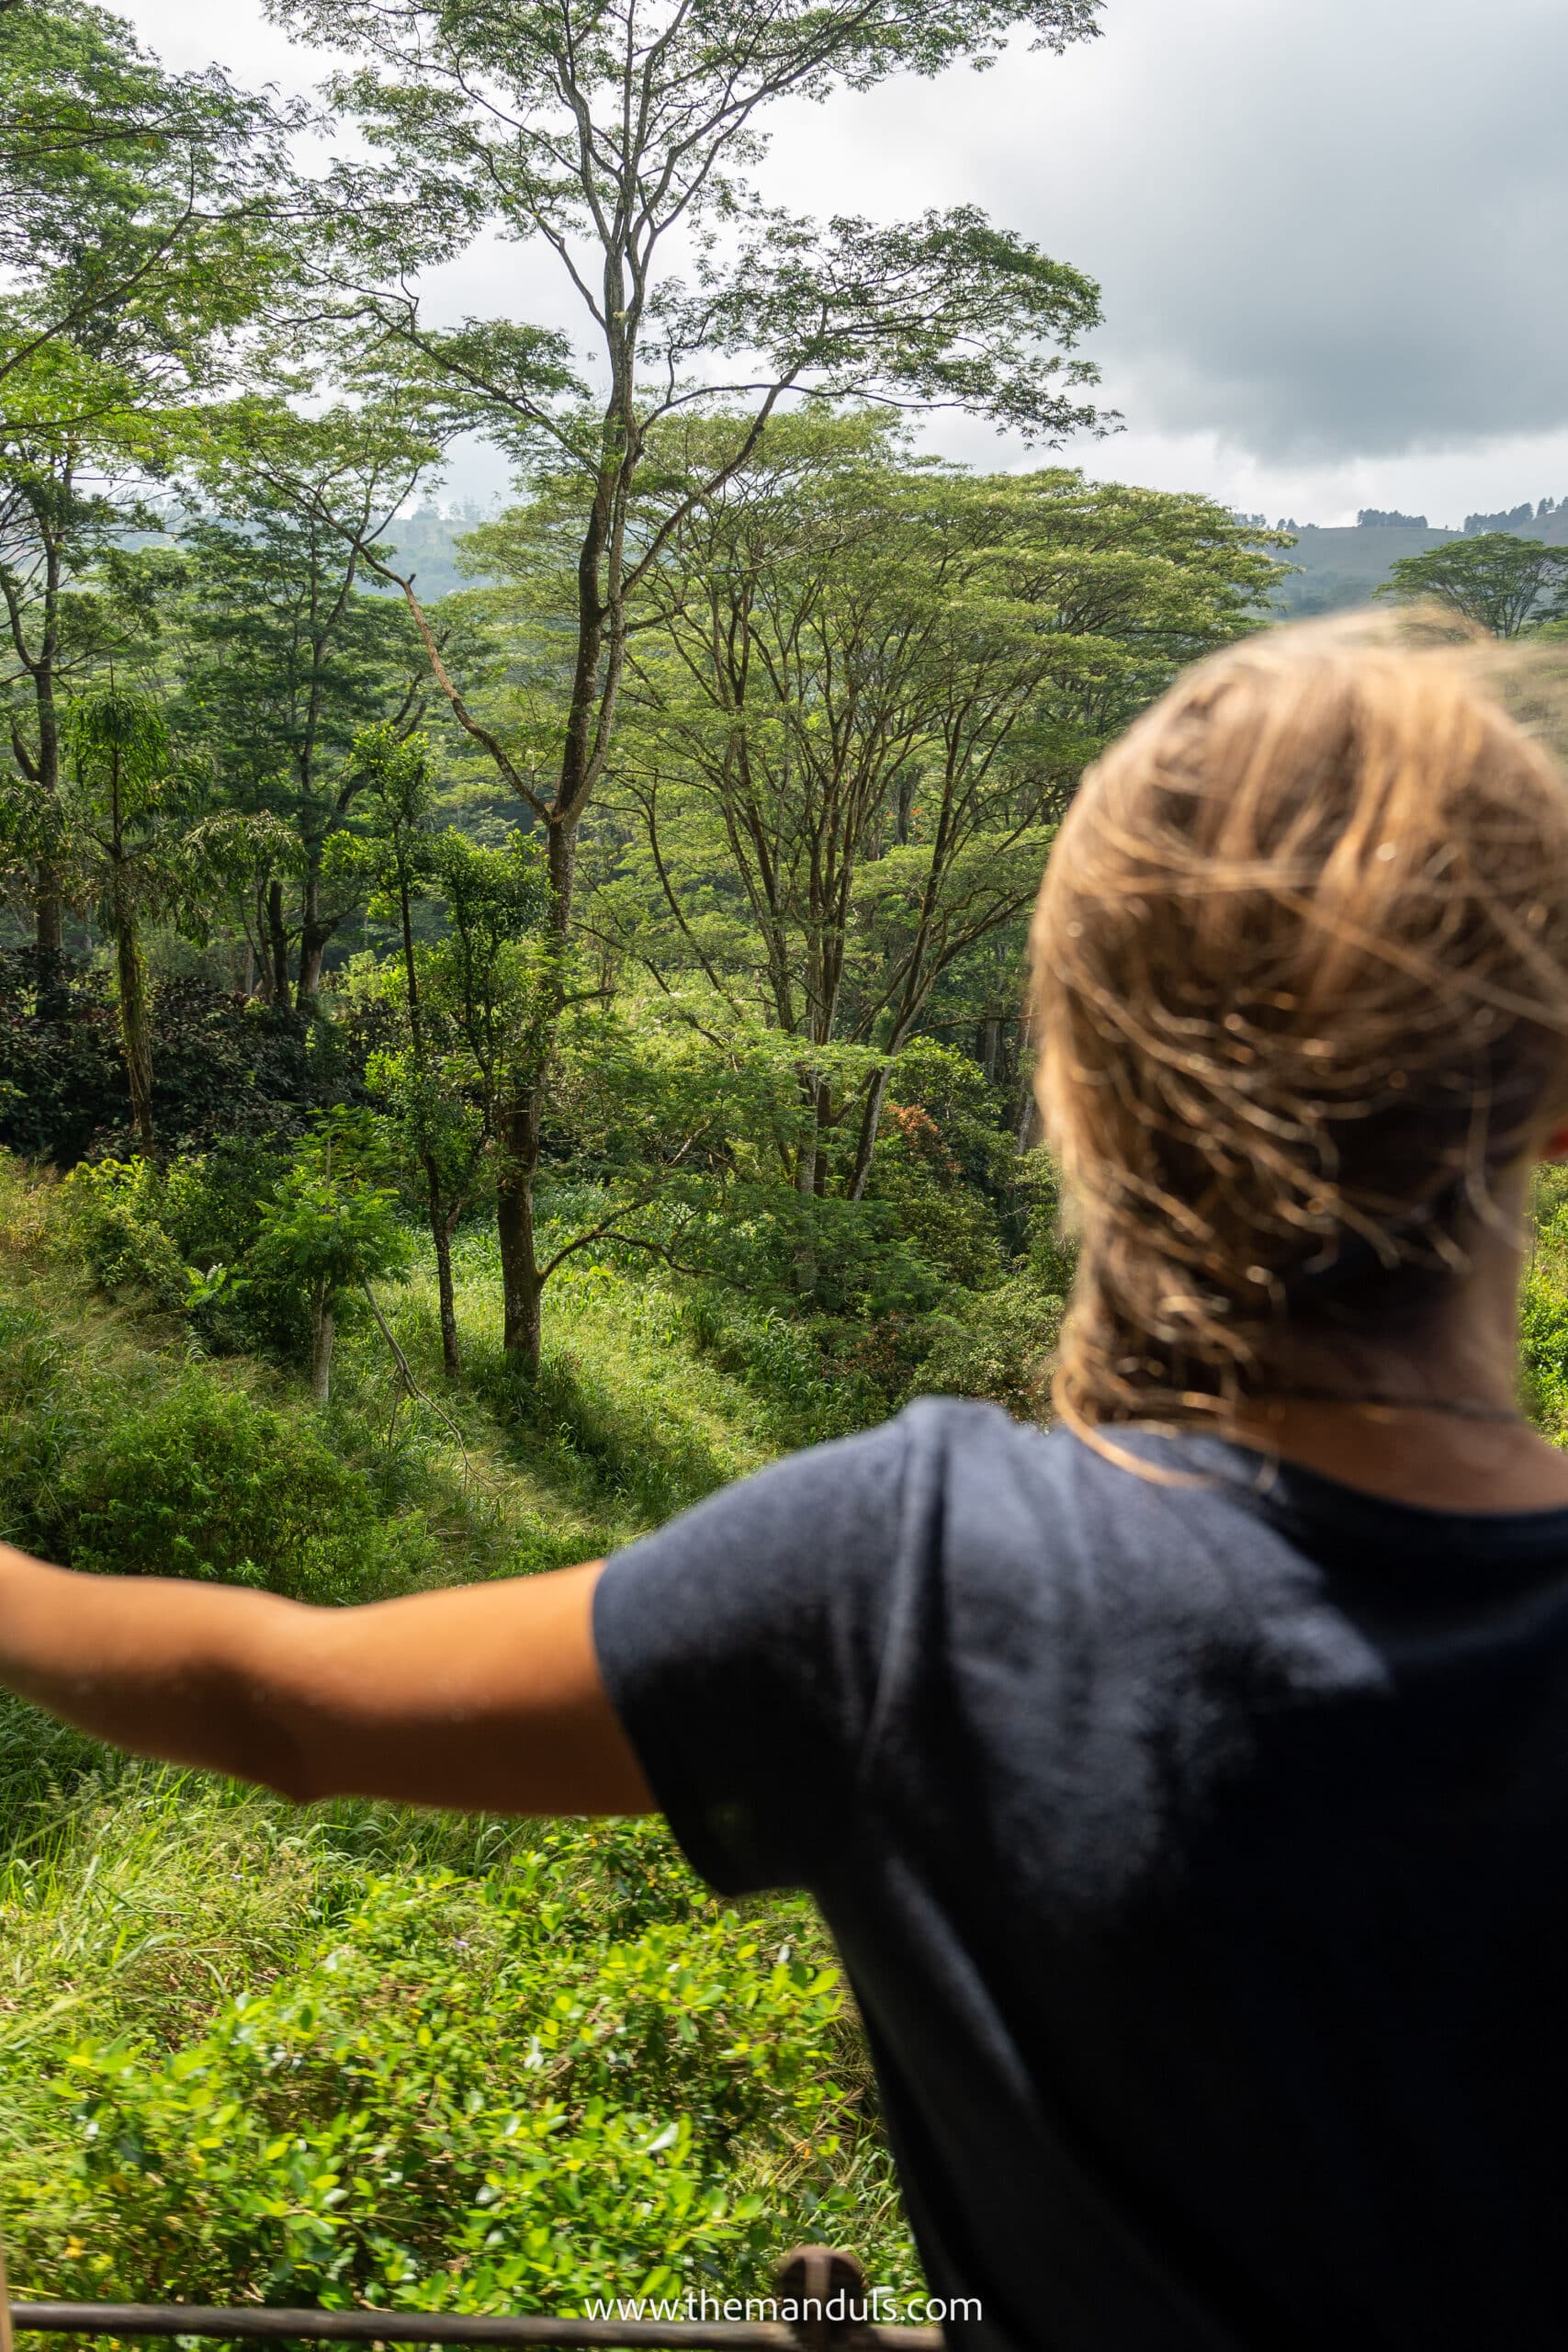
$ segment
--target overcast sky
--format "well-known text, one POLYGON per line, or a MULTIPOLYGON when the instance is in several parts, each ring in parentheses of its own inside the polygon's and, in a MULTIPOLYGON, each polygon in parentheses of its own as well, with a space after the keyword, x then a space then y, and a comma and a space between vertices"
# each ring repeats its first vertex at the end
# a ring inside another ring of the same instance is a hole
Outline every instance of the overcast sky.
MULTIPOLYGON (((779 113, 764 176, 770 196, 804 210, 855 209, 887 218, 965 199, 1100 280, 1107 320, 1092 348, 1125 430, 1067 453, 1096 475, 1209 492, 1246 511, 1326 523, 1350 521, 1362 503, 1427 512, 1435 525, 1541 495, 1568 496, 1568 5, 1556 0, 1105 0, 1103 37, 1058 58, 1017 53, 985 76, 966 71, 779 113)), ((182 68, 218 57, 239 79, 307 89, 322 67, 263 21, 259 0, 120 0, 148 42, 182 68)), ((572 322, 544 263, 491 244, 444 276, 442 306, 572 322)), ((976 465, 1020 465, 1027 453, 975 424, 947 419, 931 431, 932 444, 976 465)), ((503 479, 486 455, 467 451, 450 477, 452 494, 487 496, 503 479)))

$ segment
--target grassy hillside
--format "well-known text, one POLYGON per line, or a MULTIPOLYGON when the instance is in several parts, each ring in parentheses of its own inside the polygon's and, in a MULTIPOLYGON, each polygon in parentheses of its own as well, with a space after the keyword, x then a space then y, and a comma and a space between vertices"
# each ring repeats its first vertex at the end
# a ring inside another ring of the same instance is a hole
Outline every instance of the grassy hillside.
MULTIPOLYGON (((0 2214, 17 2295, 574 2308, 582 2295, 757 2279, 787 2243, 825 2235, 861 2248, 875 2278, 896 2290, 915 2280, 857 2028, 810 1906, 794 1900, 728 1908, 708 1898, 658 1824, 521 1825, 345 1804, 303 1811, 215 1781, 126 1763, 8 1700, 0 1703, 0 2214)), ((474 1375, 456 1441, 432 1411, 400 1405, 373 1329, 347 1331, 333 1408, 314 1412, 292 1378, 244 1359, 211 1363, 138 1295, 109 1298, 83 1272, 59 1189, 0 1164, 0 1504, 6 1533, 81 1563, 154 1561, 178 1528, 187 1573, 222 1572, 295 1589, 385 1589, 592 1556, 812 1430, 778 1364, 766 1383, 718 1368, 672 1293, 591 1268, 558 1294, 540 1385, 519 1399, 500 1361, 485 1245, 467 1244, 460 1301, 474 1375)), ((433 1301, 417 1277, 392 1306, 399 1337, 421 1374, 435 1363, 433 1301)))
MULTIPOLYGON (((301 1810, 228 1783, 128 1763, 10 1700, 0 1700, 0 2216, 18 2295, 572 2310, 587 2296, 759 2283, 784 2245, 807 2237, 852 2245, 895 2293, 917 2285, 858 2028, 810 1905, 792 1899, 727 1907, 705 1894, 658 1823, 515 1824, 349 1803, 301 1810)), ((866 1400, 822 1380, 796 1331, 771 1320, 718 1331, 665 1283, 589 1265, 557 1292, 541 1380, 520 1389, 501 1358, 488 1240, 468 1236, 458 1257, 470 1375, 451 1430, 433 1410, 398 1399, 385 1347, 369 1323, 346 1329, 333 1408, 309 1407, 299 1377, 242 1356, 213 1362, 138 1283, 93 1278, 68 1190, 0 1159, 0 1532, 81 1564, 161 1565, 336 1595, 519 1572, 603 1552, 781 1448, 837 1428, 866 1400)), ((1543 1428, 1568 1440, 1568 1170, 1542 1176, 1524 1316, 1527 1393, 1543 1428)), ((420 1272, 387 1304, 417 1374, 434 1387, 438 1350, 431 1286, 420 1272)))

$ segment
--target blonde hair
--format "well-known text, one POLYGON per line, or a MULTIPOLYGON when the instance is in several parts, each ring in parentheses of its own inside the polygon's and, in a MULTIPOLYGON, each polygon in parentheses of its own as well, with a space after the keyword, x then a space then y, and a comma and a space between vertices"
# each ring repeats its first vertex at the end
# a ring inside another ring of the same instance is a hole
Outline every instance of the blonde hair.
POLYGON ((1466 647, 1362 640, 1323 628, 1264 632, 1188 672, 1089 772, 1052 853, 1031 939, 1040 1103, 1080 1219, 1080 1267, 1055 1372, 1056 1408, 1073 1424, 1218 1416, 1247 1396, 1288 1385, 1291 1369, 1413 1328, 1467 1267, 1467 1240, 1491 1212, 1491 1182, 1568 1102, 1568 789, 1550 756, 1505 709, 1466 647))

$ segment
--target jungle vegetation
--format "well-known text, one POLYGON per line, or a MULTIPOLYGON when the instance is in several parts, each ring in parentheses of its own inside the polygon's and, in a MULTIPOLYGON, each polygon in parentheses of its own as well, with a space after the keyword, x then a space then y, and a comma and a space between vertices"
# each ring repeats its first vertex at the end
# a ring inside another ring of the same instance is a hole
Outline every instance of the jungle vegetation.
MULTIPOLYGON (((1052 458, 1065 434, 1102 424, 1079 341, 1099 315, 1092 281, 966 206, 901 221, 793 217, 761 201, 752 177, 773 106, 1093 34, 1092 0, 277 0, 276 16, 342 58, 323 104, 355 137, 323 165, 302 109, 163 65, 91 0, 0 6, 0 1534, 76 1566, 229 1578, 331 1603, 592 1557, 787 1447, 868 1424, 934 1387, 1032 1412, 1071 1265, 1032 1118, 1020 973, 1024 920, 1051 838, 1088 760, 1189 661, 1267 619, 1278 542, 1204 499, 1094 481, 1052 458), (581 318, 575 336, 512 315, 433 322, 420 273, 490 233, 553 256, 581 318), (513 464, 512 501, 459 534, 464 582, 425 594, 419 514, 456 436, 479 431, 513 464), (918 421, 947 407, 1023 432, 1039 462, 987 476, 921 455, 918 421)), ((315 1810, 123 1763, 12 1703, 0 1707, 0 2217, 19 2295, 573 2308, 586 2295, 749 2282, 794 2238, 852 2242, 885 2286, 914 2282, 863 2049, 819 1929, 799 1902, 724 1909, 690 1879, 658 1826, 436 1822, 366 1805, 315 1810)), ((1552 1411, 1558 1296, 1542 1272, 1536 1352, 1552 1411)))

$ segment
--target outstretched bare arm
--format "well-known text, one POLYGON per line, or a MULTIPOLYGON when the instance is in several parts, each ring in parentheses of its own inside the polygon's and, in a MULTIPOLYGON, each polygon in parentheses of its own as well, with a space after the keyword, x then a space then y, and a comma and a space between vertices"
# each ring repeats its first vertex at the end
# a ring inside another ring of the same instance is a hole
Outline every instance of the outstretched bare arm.
POLYGON ((74 1574, 0 1546, 0 1682, 81 1727, 138 1753, 256 1780, 302 1802, 335 1795, 377 1795, 428 1805, 532 1814, 648 1812, 654 1804, 603 1687, 592 1639, 592 1598, 603 1564, 348 1608, 314 1608, 254 1592, 175 1580, 74 1574))

